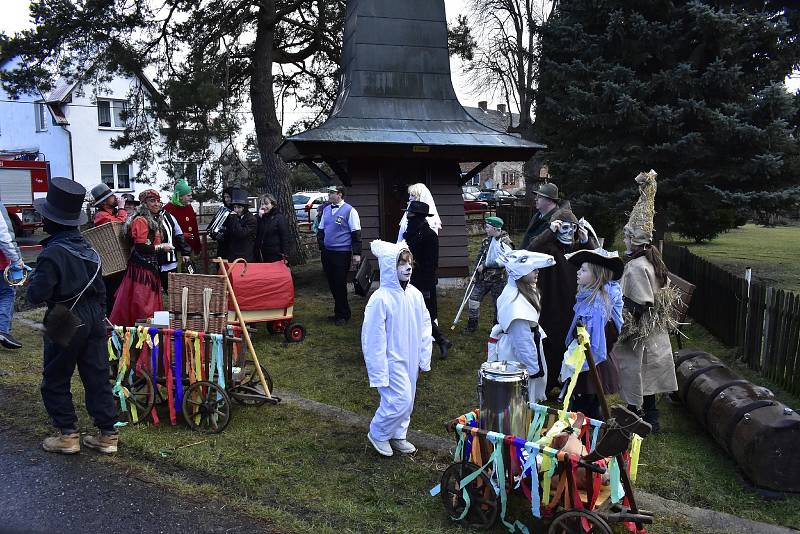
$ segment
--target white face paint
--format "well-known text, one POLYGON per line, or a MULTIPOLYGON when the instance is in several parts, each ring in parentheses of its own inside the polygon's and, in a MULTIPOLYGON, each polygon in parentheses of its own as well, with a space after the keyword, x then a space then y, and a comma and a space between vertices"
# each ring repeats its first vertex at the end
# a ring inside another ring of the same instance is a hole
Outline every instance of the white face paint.
POLYGON ((397 274, 399 282, 409 282, 412 272, 412 265, 405 261, 401 261, 397 267, 397 274))

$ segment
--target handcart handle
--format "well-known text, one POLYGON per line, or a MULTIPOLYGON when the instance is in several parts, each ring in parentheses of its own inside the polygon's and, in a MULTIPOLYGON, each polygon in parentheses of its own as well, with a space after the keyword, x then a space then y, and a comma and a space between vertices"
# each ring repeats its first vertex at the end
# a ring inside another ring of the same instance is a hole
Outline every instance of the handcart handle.
POLYGON ((231 262, 227 262, 229 266, 226 271, 226 275, 229 276, 232 272, 234 266, 238 263, 244 263, 244 266, 240 275, 240 276, 244 276, 247 271, 248 262, 243 258, 237 258, 231 262))
MULTIPOLYGON (((606 472, 606 468, 585 461, 576 455, 564 452, 564 451, 545 446, 535 445, 541 452, 547 454, 559 460, 568 458, 576 462, 579 466, 596 473, 603 474, 606 472)), ((485 439, 489 438, 489 432, 479 428, 462 425, 460 431, 466 434, 473 434, 485 439)), ((515 446, 524 447, 528 443, 523 439, 516 436, 509 436, 513 439, 515 446)), ((492 432, 494 434, 509 437, 499 433, 492 432)), ((460 430, 455 426, 452 428, 457 431, 460 430)))

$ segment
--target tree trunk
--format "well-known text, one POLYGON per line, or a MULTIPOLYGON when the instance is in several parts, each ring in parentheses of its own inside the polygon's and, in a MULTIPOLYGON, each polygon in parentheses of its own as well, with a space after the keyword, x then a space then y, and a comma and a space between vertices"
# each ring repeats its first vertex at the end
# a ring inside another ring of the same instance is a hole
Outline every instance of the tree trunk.
POLYGON ((265 190, 276 197, 279 210, 287 217, 290 239, 289 262, 293 265, 304 264, 307 257, 302 246, 292 199, 288 166, 275 152, 283 138, 281 125, 277 118, 272 76, 274 27, 275 5, 274 1, 266 1, 261 4, 251 65, 252 69, 250 87, 251 106, 255 128, 256 142, 265 172, 265 190))

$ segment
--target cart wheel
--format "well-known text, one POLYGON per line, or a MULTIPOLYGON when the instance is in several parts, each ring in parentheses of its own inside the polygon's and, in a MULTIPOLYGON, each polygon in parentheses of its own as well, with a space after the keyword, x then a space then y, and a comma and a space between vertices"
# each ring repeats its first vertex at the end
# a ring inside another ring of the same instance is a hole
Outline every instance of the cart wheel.
POLYGON ((299 323, 291 323, 289 327, 284 330, 284 334, 287 342, 292 343, 297 343, 303 341, 306 333, 303 325, 299 323))
POLYGON ((454 463, 445 470, 441 479, 441 495, 444 508, 449 517, 460 524, 467 527, 486 530, 492 527, 498 519, 498 499, 487 475, 483 472, 474 480, 467 485, 466 489, 470 499, 469 509, 463 519, 457 520, 463 513, 466 505, 459 483, 462 479, 480 469, 477 465, 470 463, 454 463))
POLYGON ((266 323, 266 327, 267 331, 271 334, 275 334, 280 333, 285 331, 289 323, 289 320, 278 320, 276 321, 270 321, 266 323))
MULTIPOLYGON (((121 383, 129 392, 130 396, 126 398, 126 410, 122 412, 120 400, 115 394, 115 400, 117 407, 117 411, 121 419, 131 424, 137 424, 146 420, 152 410, 155 403, 155 388, 151 377, 146 373, 134 377, 133 384, 130 383, 130 373, 127 373, 121 383), (136 416, 133 415, 132 406, 136 406, 136 416)), ((112 385, 116 383, 116 379, 112 377, 111 381, 112 385)))
POLYGON ((559 514, 552 522, 548 530, 548 534, 612 534, 612 530, 605 520, 596 514, 585 510, 575 510, 573 509, 559 514), (587 521, 589 529, 585 530, 583 522, 584 518, 587 521))
MULTIPOLYGON (((251 406, 260 406, 268 402, 268 398, 264 397, 254 398, 254 394, 261 393, 263 396, 263 390, 258 375, 255 371, 253 360, 247 360, 244 366, 253 366, 252 372, 248 374, 244 380, 230 390, 230 397, 240 404, 251 406)), ((270 392, 274 393, 273 379, 265 367, 261 364, 261 369, 270 392)))
POLYGON ((226 391, 216 384, 206 381, 199 381, 190 385, 184 393, 182 408, 183 415, 188 424, 192 429, 208 433, 218 433, 225 429, 230 420, 230 399, 226 391))

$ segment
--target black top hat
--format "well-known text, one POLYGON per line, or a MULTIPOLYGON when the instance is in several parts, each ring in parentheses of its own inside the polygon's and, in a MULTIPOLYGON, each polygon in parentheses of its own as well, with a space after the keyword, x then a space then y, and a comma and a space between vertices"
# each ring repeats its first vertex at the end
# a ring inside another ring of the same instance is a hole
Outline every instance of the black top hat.
POLYGON ((33 200, 33 208, 44 217, 54 222, 67 226, 79 226, 86 223, 88 216, 82 209, 86 194, 85 188, 80 184, 72 180, 61 177, 53 177, 49 182, 46 198, 38 198, 33 200))
POLYGON ((405 211, 409 213, 412 213, 429 217, 434 216, 429 211, 430 209, 428 204, 424 202, 420 201, 411 201, 405 211))
POLYGON ((592 250, 582 250, 569 254, 565 254, 565 258, 572 264, 579 268, 585 262, 599 265, 609 269, 613 272, 613 280, 619 280, 622 276, 624 269, 624 263, 616 251, 610 252, 600 248, 592 250))
POLYGON ((114 194, 107 184, 102 183, 93 187, 91 191, 91 195, 93 199, 93 206, 96 207, 98 206, 107 199, 114 194))
POLYGON ((246 207, 249 206, 248 193, 246 190, 239 188, 235 188, 230 192, 231 196, 231 205, 242 205, 246 207))
POLYGON ((121 195, 125 203, 133 203, 134 205, 138 205, 142 204, 135 198, 133 194, 129 193, 125 193, 121 195))

